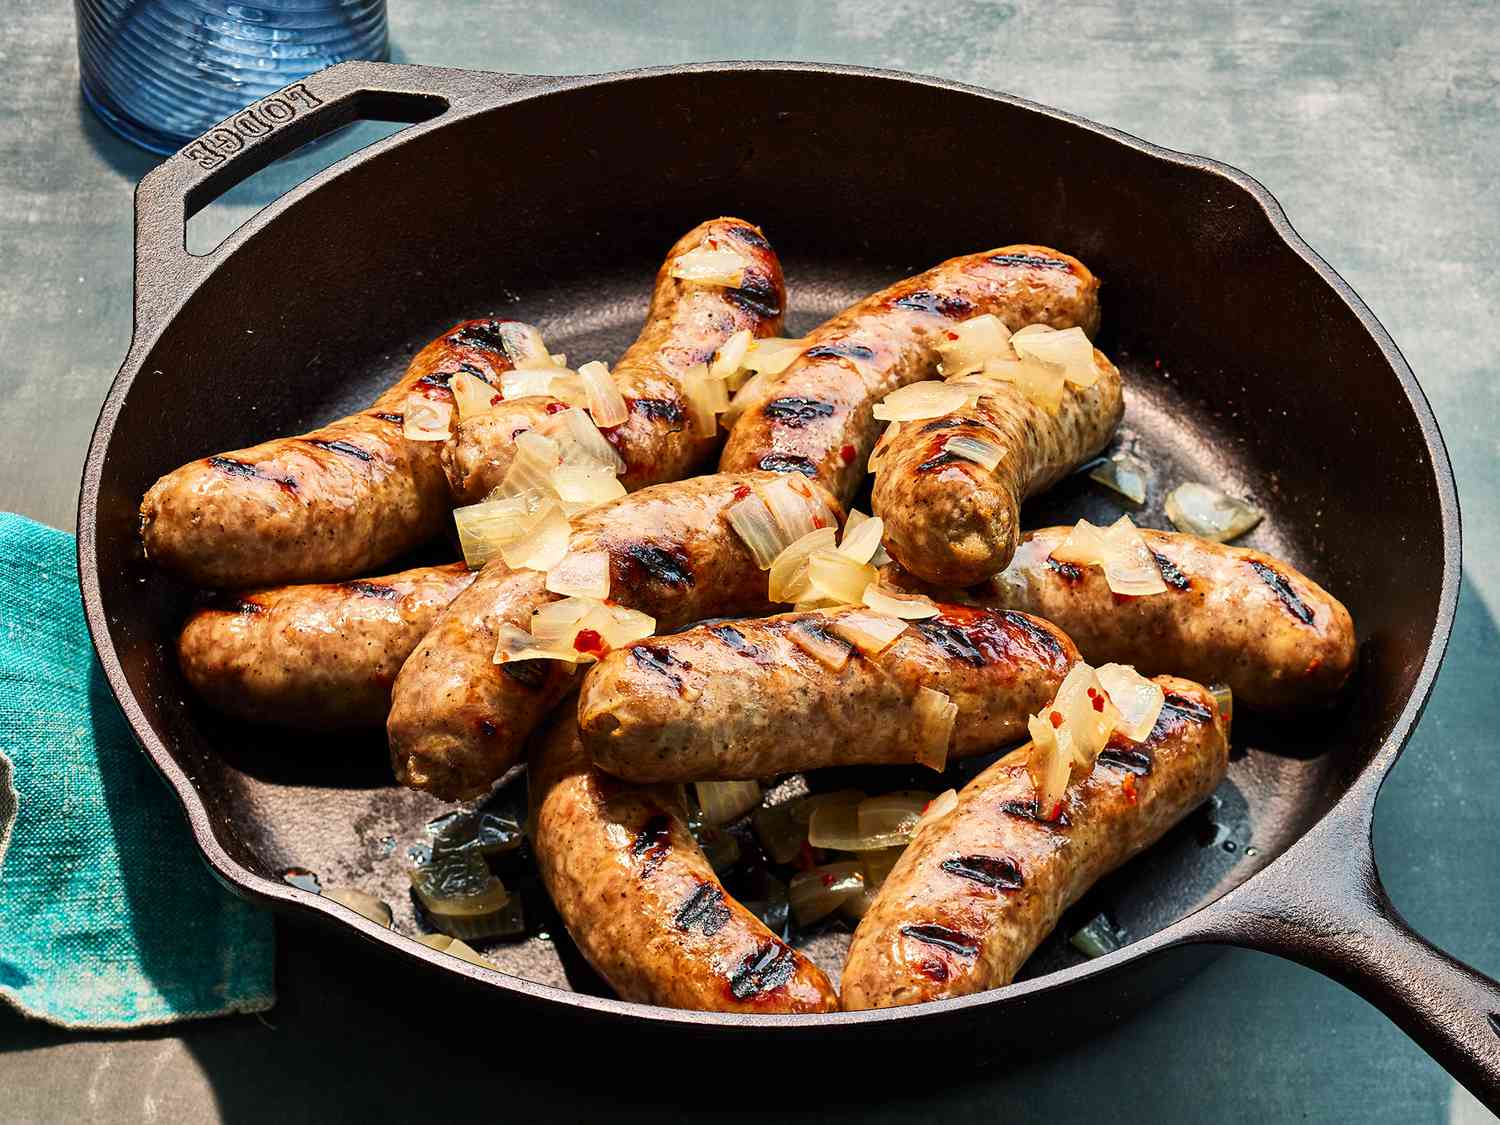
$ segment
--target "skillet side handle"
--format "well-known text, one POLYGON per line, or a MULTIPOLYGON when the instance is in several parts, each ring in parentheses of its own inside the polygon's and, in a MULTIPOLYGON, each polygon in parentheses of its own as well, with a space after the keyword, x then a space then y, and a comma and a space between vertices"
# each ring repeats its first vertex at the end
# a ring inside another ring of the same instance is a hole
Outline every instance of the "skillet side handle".
POLYGON ((1258 878, 1220 900, 1225 909, 1201 936, 1278 955, 1313 969, 1345 985, 1380 1009, 1488 1108, 1500 1114, 1500 983, 1460 962, 1420 936, 1403 919, 1383 888, 1374 860, 1368 828, 1369 818, 1334 813, 1258 878))

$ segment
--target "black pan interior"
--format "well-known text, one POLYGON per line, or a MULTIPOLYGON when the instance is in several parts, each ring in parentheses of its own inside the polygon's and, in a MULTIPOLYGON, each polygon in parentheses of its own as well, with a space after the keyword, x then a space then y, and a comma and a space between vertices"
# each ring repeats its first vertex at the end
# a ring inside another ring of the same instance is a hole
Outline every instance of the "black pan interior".
MULTIPOLYGON (((174 668, 170 645, 189 598, 140 561, 133 516, 153 478, 187 459, 304 427, 369 402, 428 338, 459 318, 497 312, 534 322, 569 356, 615 358, 635 334, 660 255, 681 231, 712 214, 738 214, 762 224, 787 266, 794 332, 805 330, 863 294, 951 255, 1018 240, 1050 244, 1079 255, 1105 280, 1103 346, 1126 372, 1128 410, 1121 439, 1157 467, 1157 484, 1136 522, 1165 528, 1160 498, 1181 479, 1207 480, 1255 501, 1269 516, 1245 542, 1288 559, 1343 598, 1359 626, 1362 659, 1353 692, 1335 714, 1290 725, 1239 721, 1234 765, 1216 804, 1097 890, 1081 912, 1107 908, 1134 938, 1153 932, 1220 894, 1277 856, 1332 803, 1388 736, 1415 681, 1438 609, 1443 549, 1434 472, 1403 388, 1349 307, 1276 232, 1259 202, 1230 177, 1010 103, 914 82, 812 71, 671 73, 584 86, 475 116, 411 139, 306 194, 228 255, 150 347, 109 439, 99 496, 97 550, 110 634, 146 720, 199 791, 219 845, 244 869, 275 880, 292 865, 382 894, 412 932, 401 870, 405 850, 441 805, 392 787, 381 740, 291 735, 224 724, 192 703, 174 668)), ((599 990, 540 909, 537 936, 495 957, 504 968, 536 981, 599 990)), ((1029 523, 1112 518, 1124 509, 1105 491, 1078 477, 1029 507, 1029 523)), ((1075 956, 1056 941, 1032 959, 1032 974, 1075 956)), ((841 943, 835 935, 816 945, 819 958, 836 961, 841 943)))

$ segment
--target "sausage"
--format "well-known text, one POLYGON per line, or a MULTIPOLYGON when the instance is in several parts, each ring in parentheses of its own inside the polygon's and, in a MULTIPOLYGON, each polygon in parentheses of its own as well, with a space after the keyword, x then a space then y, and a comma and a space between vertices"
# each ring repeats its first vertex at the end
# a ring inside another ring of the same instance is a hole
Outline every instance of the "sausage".
POLYGON ((675 787, 633 787, 593 769, 579 740, 571 709, 565 707, 530 754, 531 840, 541 878, 562 919, 584 956, 623 999, 675 1008, 768 1014, 836 1011, 837 995, 823 971, 778 937, 725 890, 689 830, 681 794, 675 787))
POLYGON ((1115 733, 1090 775, 1067 787, 1063 817, 1051 822, 1036 818, 1034 788, 1025 766, 1025 747, 998 760, 962 789, 955 810, 919 830, 888 876, 856 930, 842 976, 842 1003, 846 1011, 896 1006, 973 993, 1006 985, 1060 917, 1100 878, 1152 844, 1213 792, 1227 773, 1228 734, 1208 690, 1190 681, 1158 676, 1167 701, 1147 740, 1136 744, 1115 733))
POLYGON ((871 412, 875 404, 902 385, 932 377, 939 359, 935 346, 948 326, 978 315, 993 314, 1013 329, 1037 322, 1060 329, 1079 326, 1092 336, 1099 322, 1098 281, 1080 261, 1058 251, 1039 246, 1015 245, 951 259, 864 299, 810 333, 802 354, 767 388, 753 389, 749 405, 735 423, 720 460, 721 472, 763 470, 803 473, 823 483, 842 502, 848 502, 861 481, 879 427, 871 412))
POLYGON ((1056 413, 1029 400, 1014 384, 978 375, 955 379, 979 392, 976 402, 939 418, 903 423, 897 433, 886 437, 872 491, 872 510, 885 521, 884 544, 889 554, 911 572, 928 581, 957 586, 971 586, 1003 570, 1014 553, 1020 536, 1020 503, 1051 486, 1105 446, 1124 415, 1120 373, 1097 349, 1093 354, 1099 379, 1087 389, 1067 384, 1056 413), (993 470, 945 449, 945 443, 956 436, 986 440, 1001 450, 993 470))
POLYGON ((678 634, 639 642, 606 655, 584 678, 577 711, 582 737, 598 767, 634 783, 761 778, 819 767, 865 763, 910 763, 917 760, 922 741, 915 705, 922 686, 946 693, 959 708, 947 754, 967 757, 1025 737, 1028 716, 1046 706, 1079 656, 1070 639, 1054 626, 1025 614, 945 606, 937 617, 912 622, 878 657, 868 657, 829 630, 860 609, 854 607, 704 625, 678 634), (847 662, 835 672, 789 639, 797 629, 811 629, 826 642, 848 650, 847 662))
POLYGON ((498 386, 500 373, 512 369, 510 322, 485 319, 462 322, 420 350, 401 379, 365 410, 306 433, 194 461, 160 478, 145 495, 141 509, 141 532, 147 556, 171 575, 205 588, 235 588, 348 579, 363 574, 440 533, 452 505, 440 461, 440 442, 407 440, 402 433, 404 404, 410 393, 451 405, 450 378, 464 370, 498 386))
MULTIPOLYGON (((442 613, 397 676, 387 728, 396 777, 404 784, 451 799, 478 795, 520 758, 524 740, 571 687, 576 667, 559 661, 492 662, 500 621, 529 629, 532 611, 559 597, 545 589, 544 573, 511 569, 497 559, 442 613)), ((569 550, 606 549, 610 556, 611 600, 655 617, 659 631, 672 630, 710 616, 763 613, 769 610, 767 576, 724 516, 725 509, 749 494, 753 481, 775 479, 772 473, 706 476, 653 486, 576 517, 569 550)), ((816 483, 808 483, 809 494, 821 502, 831 523, 842 518, 841 510, 816 483)))
MULTIPOLYGON (((785 288, 780 261, 759 228, 743 220, 724 217, 700 224, 673 245, 657 276, 651 304, 641 334, 614 367, 613 376, 630 412, 626 422, 602 431, 626 464, 620 478, 627 491, 685 477, 701 465, 718 445, 718 438, 694 435, 679 374, 708 361, 729 337, 746 328, 757 338, 779 334, 785 305, 785 288), (699 248, 734 250, 748 262, 741 284, 735 288, 685 281, 669 276, 675 259, 699 248)), ((478 415, 462 421, 443 450, 443 465, 456 501, 461 504, 478 503, 501 483, 513 457, 515 432, 535 427, 548 410, 561 406, 539 396, 510 403, 495 414, 478 415)))
MULTIPOLYGON (((1349 679, 1358 653, 1351 614, 1333 595, 1283 561, 1259 552, 1171 532, 1141 529, 1169 589, 1161 594, 1123 599, 1111 594, 1100 568, 1052 562, 1049 557, 1071 529, 1056 526, 1028 533, 1007 570, 966 594, 966 600, 1036 614, 1054 622, 1072 637, 1087 661, 1129 663, 1148 676, 1169 669, 1203 682, 1228 683, 1238 704, 1263 711, 1284 713, 1330 705, 1349 679)), ((889 567, 885 578, 892 586, 914 586, 889 567)))
POLYGON ((379 577, 332 584, 274 587, 216 599, 190 615, 178 639, 179 666, 191 687, 217 710, 245 721, 318 729, 379 726, 389 711, 391 685, 403 662, 445 606, 472 582, 476 574, 461 563, 446 566, 422 567, 379 577))

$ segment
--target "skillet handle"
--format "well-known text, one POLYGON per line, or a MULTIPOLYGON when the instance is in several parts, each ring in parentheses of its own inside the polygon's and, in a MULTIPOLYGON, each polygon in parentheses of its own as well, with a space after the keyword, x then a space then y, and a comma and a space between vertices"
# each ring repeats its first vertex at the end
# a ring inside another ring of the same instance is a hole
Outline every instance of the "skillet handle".
POLYGON ((413 124, 369 147, 386 148, 438 124, 438 119, 494 107, 536 90, 561 84, 562 78, 473 72, 404 64, 352 61, 334 65, 255 102, 185 146, 142 179, 135 195, 135 335, 138 340, 150 335, 248 230, 243 228, 206 256, 190 254, 186 248, 186 221, 232 187, 302 145, 358 120, 408 122, 413 124))
POLYGON ((1368 793, 1369 809, 1356 799, 1336 809, 1265 872, 1219 901, 1224 910, 1211 910, 1199 936, 1272 953, 1300 963, 1344 984, 1380 1009, 1491 1110, 1500 1113, 1500 983, 1457 960, 1417 934, 1399 914, 1382 885, 1374 859, 1369 829, 1375 793, 1368 793))

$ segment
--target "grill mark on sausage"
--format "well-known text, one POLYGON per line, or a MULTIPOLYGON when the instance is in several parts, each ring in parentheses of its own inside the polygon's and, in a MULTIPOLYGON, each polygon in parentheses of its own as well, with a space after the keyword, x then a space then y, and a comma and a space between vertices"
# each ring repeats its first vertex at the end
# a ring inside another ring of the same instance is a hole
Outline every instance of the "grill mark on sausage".
POLYGON ((394 424, 404 424, 404 417, 402 414, 383 412, 373 412, 371 416, 377 419, 394 424))
POLYGON ((1030 821, 1044 826, 1065 828, 1070 826, 1070 822, 1065 811, 1060 810, 1056 820, 1047 820, 1041 816, 1037 800, 1033 798, 1027 801, 1005 801, 999 806, 1002 812, 1013 817, 1030 821))
POLYGON ((976 939, 961 932, 939 924, 909 924, 901 927, 900 932, 903 936, 944 949, 968 958, 977 956, 980 946, 976 939))
POLYGON ((875 350, 867 345, 845 342, 835 342, 829 344, 819 345, 809 349, 803 353, 807 358, 819 358, 824 357, 866 361, 874 360, 875 350))
POLYGON ((981 669, 1004 655, 1005 641, 995 627, 995 618, 978 612, 971 621, 961 625, 952 621, 950 612, 946 621, 942 617, 915 621, 911 623, 928 642, 941 650, 949 657, 981 669))
POLYGON ((417 381, 417 386, 427 386, 447 389, 453 376, 459 372, 455 370, 431 372, 417 381))
POLYGON ((796 961, 791 949, 779 942, 772 941, 763 945, 745 957, 729 977, 729 990, 734 999, 742 1001, 758 994, 765 994, 785 984, 795 973, 796 961))
POLYGON ((1055 633, 1046 628, 1033 618, 1020 611, 1001 611, 1000 617, 1010 626, 1024 633, 1033 644, 1054 659, 1063 659, 1066 655, 1063 645, 1055 633))
POLYGON ((766 663, 766 654, 763 649, 746 639, 742 632, 730 625, 723 624, 709 627, 709 632, 737 654, 758 663, 766 663))
POLYGON ((972 312, 973 304, 964 297, 938 294, 928 290, 918 290, 891 301, 892 306, 915 311, 939 315, 949 318, 956 318, 972 312))
POLYGON ((923 433, 937 432, 942 430, 956 428, 969 424, 969 420, 953 416, 947 416, 924 424, 918 432, 923 433))
POLYGON ((500 321, 484 321, 462 326, 449 337, 449 341, 458 345, 501 354, 508 357, 500 327, 500 321))
POLYGON ((713 936, 730 920, 730 910, 724 904, 724 892, 720 887, 707 883, 700 883, 694 891, 685 899, 674 917, 674 924, 679 930, 688 931, 696 928, 705 936, 713 936))
POLYGON ((927 472, 964 459, 957 454, 944 449, 935 456, 919 464, 916 468, 916 472, 927 472))
POLYGON ((653 420, 667 421, 673 423, 681 423, 684 418, 684 413, 680 404, 672 400, 651 398, 629 399, 630 410, 653 420))
POLYGON ((389 585, 362 580, 354 580, 342 584, 342 588, 358 595, 385 600, 396 600, 401 596, 400 591, 389 585))
POLYGON ((1024 888, 1024 876, 1018 863, 1012 858, 974 854, 956 857, 943 861, 940 865, 942 870, 957 877, 973 881, 989 888, 1008 891, 1018 890, 1024 888))
POLYGON ((775 399, 765 404, 762 411, 765 415, 788 427, 800 428, 809 422, 819 418, 831 416, 834 412, 833 404, 803 397, 792 396, 775 399))
POLYGON ((763 320, 773 319, 782 312, 776 289, 767 277, 747 271, 740 286, 725 291, 725 298, 746 312, 763 320))
POLYGON ((1213 712, 1195 701, 1175 693, 1167 692, 1164 697, 1164 710, 1169 708, 1189 720, 1202 724, 1211 723, 1214 718, 1213 712))
POLYGON ((275 483, 288 493, 295 495, 299 489, 299 484, 295 479, 288 477, 274 477, 261 471, 258 467, 236 459, 222 456, 216 456, 208 458, 208 464, 226 475, 235 476, 246 479, 257 479, 275 483))
POLYGON ((644 879, 652 875, 666 859, 671 850, 669 818, 665 814, 659 813, 650 818, 637 834, 632 844, 631 851, 632 856, 643 860, 640 876, 644 879))
POLYGON ((1191 586, 1191 581, 1172 560, 1155 551, 1150 551, 1164 582, 1170 587, 1179 591, 1188 591, 1191 586))
POLYGON ((991 263, 1004 266, 1024 266, 1044 269, 1067 270, 1071 268, 1068 262, 1040 255, 1022 253, 994 254, 988 259, 991 263))
POLYGON ((320 449, 346 456, 350 456, 367 463, 372 462, 375 456, 370 452, 350 443, 339 440, 327 440, 315 438, 302 438, 304 443, 320 449))
POLYGON ((691 669, 692 665, 675 657, 666 647, 644 644, 631 645, 630 651, 632 659, 637 666, 644 670, 660 676, 670 682, 680 694, 683 689, 683 681, 680 675, 672 670, 674 666, 687 670, 691 669))
POLYGON ((770 244, 764 236, 752 228, 744 226, 732 226, 726 229, 727 234, 743 244, 759 250, 769 249, 770 244))
POLYGON ((812 460, 801 455, 777 452, 772 452, 763 456, 757 464, 758 468, 765 471, 780 472, 797 472, 814 479, 818 478, 816 466, 812 460))
POLYGON ((507 661, 499 666, 502 672, 523 686, 533 689, 540 689, 546 682, 548 675, 547 669, 541 666, 546 662, 539 660, 529 660, 527 661, 507 661))
POLYGON ((679 548, 665 548, 648 543, 634 543, 624 548, 616 557, 618 574, 616 580, 626 585, 638 584, 643 581, 653 581, 673 588, 686 588, 694 585, 695 579, 688 556, 679 548))
POLYGON ((1314 619, 1313 611, 1300 599, 1286 578, 1272 567, 1253 559, 1248 563, 1264 583, 1273 590, 1287 611, 1305 625, 1311 625, 1314 619))
POLYGON ((1137 776, 1145 776, 1151 773, 1155 761, 1149 751, 1119 747, 1107 747, 1098 754, 1097 762, 1101 764, 1125 770, 1137 776))
POLYGON ((1044 565, 1058 575, 1070 585, 1079 583, 1083 577, 1083 569, 1076 564, 1055 560, 1049 556, 1044 561, 1044 565))

